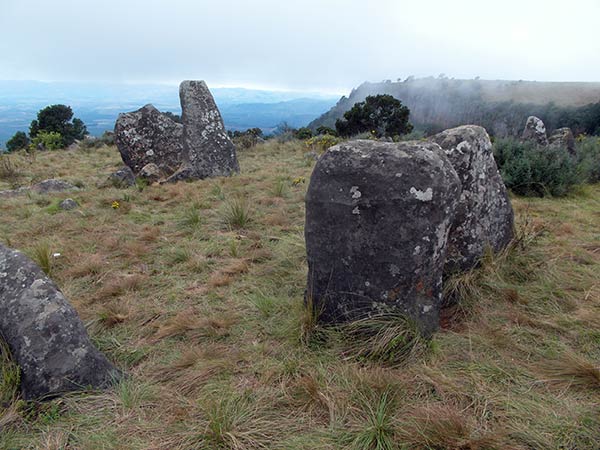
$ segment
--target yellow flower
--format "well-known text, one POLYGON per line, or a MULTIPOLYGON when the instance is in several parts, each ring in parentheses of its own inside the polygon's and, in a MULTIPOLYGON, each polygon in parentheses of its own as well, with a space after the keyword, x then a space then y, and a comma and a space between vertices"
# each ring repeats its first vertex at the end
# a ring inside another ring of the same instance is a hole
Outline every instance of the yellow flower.
POLYGON ((118 209, 120 207, 120 203, 116 200, 112 202, 111 207, 114 209, 118 209))
POLYGON ((301 176, 296 178, 292 181, 293 185, 297 185, 303 183, 305 183, 305 177, 304 177, 301 176))

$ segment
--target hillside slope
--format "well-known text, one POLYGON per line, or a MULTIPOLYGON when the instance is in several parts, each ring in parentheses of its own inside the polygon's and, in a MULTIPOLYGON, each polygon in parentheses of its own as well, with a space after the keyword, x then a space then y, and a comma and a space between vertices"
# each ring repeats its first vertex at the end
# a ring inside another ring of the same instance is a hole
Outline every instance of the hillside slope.
POLYGON ((401 100, 411 111, 411 122, 423 131, 436 131, 467 123, 482 125, 495 135, 500 136, 514 135, 521 131, 528 115, 537 115, 548 122, 549 128, 572 125, 560 123, 573 109, 600 102, 600 83, 566 82, 505 81, 501 80, 461 80, 433 77, 417 79, 410 78, 399 82, 364 83, 352 91, 348 97, 342 97, 332 109, 311 123, 309 127, 315 129, 321 125, 334 127, 336 120, 342 117, 344 112, 370 95, 389 94, 401 100))

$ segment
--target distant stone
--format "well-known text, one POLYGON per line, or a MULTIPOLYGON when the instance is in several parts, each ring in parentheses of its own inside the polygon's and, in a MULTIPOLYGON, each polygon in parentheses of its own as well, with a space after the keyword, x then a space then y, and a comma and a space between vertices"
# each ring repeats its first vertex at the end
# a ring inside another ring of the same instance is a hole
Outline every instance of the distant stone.
POLYGON ((65 199, 59 203, 59 208, 63 210, 72 210, 78 207, 78 203, 73 200, 74 199, 69 198, 65 199))
POLYGON ((477 265, 488 247, 497 252, 506 247, 513 237, 514 216, 508 193, 494 160, 491 141, 485 129, 479 126, 467 125, 444 131, 430 138, 441 147, 456 171, 462 184, 462 192, 450 233, 447 256, 444 271, 446 275, 471 269, 477 265))
POLYGON ((548 141, 546 132, 546 128, 542 120, 534 116, 530 116, 527 120, 525 128, 522 134, 522 139, 526 141, 530 141, 538 145, 543 146, 548 146, 548 141))
POLYGON ((107 185, 122 189, 130 187, 135 185, 135 176, 132 170, 128 167, 124 167, 109 175, 106 185, 107 185))
POLYGON ((146 165, 142 168, 138 174, 140 178, 144 179, 150 183, 157 182, 161 179, 163 175, 159 167, 155 163, 151 163, 146 165))
POLYGON ((438 328, 442 296, 442 278, 448 235, 460 197, 461 185, 456 172, 440 147, 436 143, 418 141, 395 143, 358 140, 337 145, 327 150, 319 159, 312 174, 306 197, 306 221, 305 232, 308 267, 308 275, 306 297, 313 300, 323 322, 342 322, 392 312, 404 315, 415 321, 426 336, 438 328))
POLYGON ((179 91, 182 110, 183 136, 183 163, 180 169, 168 181, 177 181, 189 178, 203 179, 208 177, 227 176, 239 172, 239 168, 235 148, 224 127, 221 115, 207 86, 204 81, 188 81, 181 82, 179 91))
POLYGON ((16 189, 0 191, 0 198, 12 198, 32 192, 43 195, 68 191, 77 191, 79 188, 65 181, 57 179, 48 179, 30 186, 21 187, 16 189))
POLYGON ((79 190, 79 188, 65 181, 58 179, 48 179, 35 184, 31 186, 30 190, 36 193, 41 194, 48 194, 60 192, 71 191, 75 191, 79 190))
POLYGON ((39 267, 21 253, 10 249, 0 244, 0 332, 21 370, 21 387, 22 395, 25 400, 47 398, 74 391, 106 388, 122 374, 92 344, 84 326, 76 312, 56 286, 42 271, 39 267))
POLYGON ((570 128, 565 127, 563 128, 556 129, 548 139, 549 145, 551 147, 560 148, 565 150, 569 152, 569 154, 574 155, 576 154, 575 143, 575 139, 573 134, 570 128))
POLYGON ((124 163, 136 174, 145 166, 151 163, 156 164, 164 173, 171 174, 181 165, 183 148, 182 140, 183 126, 159 111, 153 105, 149 104, 136 111, 120 114, 117 119, 114 130, 115 136, 115 142, 124 163))

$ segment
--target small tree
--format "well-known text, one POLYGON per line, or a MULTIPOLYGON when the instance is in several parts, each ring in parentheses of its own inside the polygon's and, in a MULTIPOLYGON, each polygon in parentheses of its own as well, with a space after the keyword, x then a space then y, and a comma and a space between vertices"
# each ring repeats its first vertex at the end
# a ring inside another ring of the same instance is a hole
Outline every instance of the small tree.
POLYGON ((305 127, 302 127, 295 131, 296 138, 303 140, 310 139, 312 136, 312 132, 309 128, 305 127))
POLYGON ((11 152, 27 148, 29 144, 29 139, 25 132, 19 131, 18 130, 12 138, 7 141, 6 146, 6 151, 11 152))
POLYGON ((79 118, 73 118, 73 110, 68 106, 59 104, 49 106, 39 111, 37 116, 37 120, 32 121, 30 127, 30 135, 33 140, 40 132, 53 133, 58 133, 61 137, 61 146, 65 147, 71 144, 76 140, 82 140, 88 133, 85 124, 79 118))
POLYGON ((344 114, 344 118, 336 120, 336 129, 341 136, 349 136, 365 132, 370 132, 374 134, 378 137, 389 136, 398 136, 412 132, 413 126, 408 122, 410 111, 407 107, 402 105, 401 101, 390 95, 386 95, 367 96, 364 102, 357 103, 348 111, 344 114))

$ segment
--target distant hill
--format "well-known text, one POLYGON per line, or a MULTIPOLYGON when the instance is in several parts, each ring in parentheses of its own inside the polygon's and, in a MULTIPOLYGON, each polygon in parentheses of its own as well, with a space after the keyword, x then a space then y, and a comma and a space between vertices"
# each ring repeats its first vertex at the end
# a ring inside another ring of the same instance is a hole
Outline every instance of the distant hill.
POLYGON ((397 98, 411 109, 411 122, 418 128, 428 133, 463 124, 478 124, 484 126, 493 134, 499 136, 515 135, 521 131, 528 115, 537 115, 547 122, 550 129, 560 126, 586 127, 580 123, 588 119, 574 117, 578 114, 587 117, 587 105, 600 104, 600 83, 566 82, 507 81, 499 80, 462 80, 432 77, 416 79, 411 77, 404 81, 386 81, 378 83, 364 83, 352 91, 348 97, 342 97, 332 109, 309 124, 314 129, 321 125, 334 127, 337 120, 356 103, 363 101, 368 95, 389 94, 397 98))
MULTIPOLYGON (((63 103, 72 107, 75 115, 84 121, 92 135, 99 135, 108 130, 112 130, 116 119, 119 113, 135 110, 148 103, 153 103, 159 110, 180 113, 178 85, 124 84, 96 83, 66 83, 56 82, 50 83, 31 81, 0 81, 0 148, 17 131, 28 131, 30 123, 40 109, 51 104, 63 103)), ((283 121, 294 127, 304 126, 333 106, 338 99, 336 95, 306 92, 261 90, 238 88, 211 88, 212 92, 224 118, 225 125, 228 129, 239 130, 256 127, 261 127, 267 134, 283 121)))

